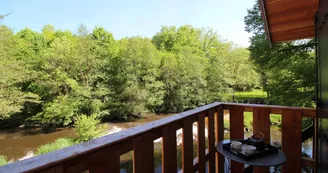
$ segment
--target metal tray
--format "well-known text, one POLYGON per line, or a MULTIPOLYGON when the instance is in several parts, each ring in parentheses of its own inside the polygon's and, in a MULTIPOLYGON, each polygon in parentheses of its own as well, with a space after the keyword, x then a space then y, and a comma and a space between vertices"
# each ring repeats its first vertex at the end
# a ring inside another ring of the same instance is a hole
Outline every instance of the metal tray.
MULTIPOLYGON (((246 154, 242 153, 242 150, 239 150, 231 148, 230 145, 232 143, 225 143, 227 144, 223 144, 223 149, 225 149, 229 151, 246 160, 248 160, 260 157, 266 156, 271 154, 276 153, 278 152, 278 148, 268 144, 264 144, 264 148, 261 150, 257 150, 254 154, 250 155, 244 155, 246 154)), ((244 144, 245 144, 249 145, 248 140, 236 140, 244 144)))

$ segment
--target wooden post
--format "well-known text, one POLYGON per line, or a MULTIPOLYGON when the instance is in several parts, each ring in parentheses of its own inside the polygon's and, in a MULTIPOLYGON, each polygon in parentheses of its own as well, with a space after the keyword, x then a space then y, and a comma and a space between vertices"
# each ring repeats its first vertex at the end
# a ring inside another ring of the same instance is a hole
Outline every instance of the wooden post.
POLYGON ((197 143, 198 162, 198 172, 201 173, 205 173, 206 171, 206 166, 205 168, 206 163, 205 158, 205 118, 204 112, 197 115, 197 135, 198 136, 197 143))
POLYGON ((162 128, 163 141, 162 148, 162 169, 163 173, 167 173, 176 172, 177 170, 177 147, 176 132, 175 127, 172 126, 174 125, 169 125, 162 128))
POLYGON ((154 148, 153 141, 150 136, 150 134, 142 134, 142 135, 135 138, 134 137, 133 144, 134 153, 133 162, 133 167, 134 173, 154 173, 154 148))
MULTIPOLYGON (((229 110, 230 114, 230 139, 243 139, 244 137, 244 116, 243 112, 244 108, 240 106, 231 106, 229 110)), ((244 164, 239 163, 234 161, 231 161, 231 166, 232 172, 243 173, 244 173, 244 164)))
POLYGON ((91 155, 89 159, 93 161, 89 168, 89 173, 105 173, 109 172, 118 173, 120 172, 120 154, 119 145, 116 145, 100 150, 95 153, 91 155))
POLYGON ((216 150, 215 145, 215 140, 214 123, 214 116, 215 110, 213 109, 211 109, 207 111, 208 117, 208 141, 209 157, 208 172, 210 173, 214 173, 215 171, 215 154, 216 150))
POLYGON ((192 125, 193 123, 191 117, 188 117, 183 120, 183 137, 182 142, 183 140, 182 147, 182 169, 183 173, 188 173, 193 172, 193 136, 192 125))
POLYGON ((293 110, 283 110, 282 113, 282 151, 286 154, 287 160, 285 164, 283 165, 282 169, 284 173, 295 172, 301 172, 302 160, 301 154, 302 147, 301 149, 302 139, 302 115, 301 111, 293 110))
MULTIPOLYGON (((254 109, 253 107, 253 133, 255 133, 259 131, 263 133, 265 135, 264 142, 270 144, 270 110, 267 108, 259 108, 255 107, 254 109)), ((254 167, 254 173, 269 173, 269 167, 254 167)))
MULTIPOLYGON (((220 107, 217 107, 216 120, 216 142, 222 141, 224 138, 224 111, 222 106, 218 106, 220 107)), ((216 172, 219 173, 224 173, 224 157, 220 154, 217 151, 216 154, 216 172)))

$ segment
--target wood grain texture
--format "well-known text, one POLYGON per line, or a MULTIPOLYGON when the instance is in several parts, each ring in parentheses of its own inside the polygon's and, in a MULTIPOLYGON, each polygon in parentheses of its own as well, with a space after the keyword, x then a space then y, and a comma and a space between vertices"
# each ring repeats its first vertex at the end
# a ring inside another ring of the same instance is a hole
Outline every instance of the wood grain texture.
POLYGON ((164 127, 163 126, 162 132, 163 136, 162 151, 162 169, 163 173, 167 173, 176 172, 177 168, 177 148, 176 131, 173 125, 168 125, 164 127))
POLYGON ((205 112, 197 115, 197 145, 198 163, 198 172, 200 173, 204 173, 206 172, 206 168, 205 151, 205 116, 205 112))
POLYGON ((193 119, 190 118, 190 117, 183 119, 183 130, 182 149, 182 169, 184 173, 188 173, 193 172, 193 131, 192 127, 193 119))
POLYGON ((209 157, 208 172, 211 173, 215 173, 215 155, 216 151, 215 144, 215 129, 214 131, 215 126, 214 117, 215 109, 211 109, 207 111, 208 117, 208 141, 209 157))
MULTIPOLYGON (((233 106, 229 108, 230 116, 230 139, 243 139, 244 137, 244 116, 243 112, 244 108, 241 106, 233 106)), ((231 168, 234 172, 243 173, 244 171, 244 164, 239 163, 237 162, 231 161, 231 168)))
MULTIPOLYGON (((254 108, 253 111, 253 133, 255 133, 259 131, 263 133, 265 135, 264 142, 266 143, 270 143, 270 110, 267 108, 254 108)), ((269 167, 254 167, 254 173, 269 173, 269 167)))
MULTIPOLYGON (((224 138, 224 113, 223 106, 219 106, 215 109, 217 109, 216 118, 215 116, 216 124, 215 122, 216 132, 216 142, 222 141, 224 138)), ((217 151, 216 154, 216 172, 219 173, 224 173, 224 157, 220 154, 217 151)))
POLYGON ((134 152, 133 163, 133 172, 136 173, 154 173, 154 148, 153 141, 150 136, 150 134, 144 134, 140 136, 134 138, 133 145, 134 152))
POLYGON ((101 151, 100 152, 96 157, 98 158, 96 162, 95 162, 89 166, 89 173, 106 173, 110 172, 115 173, 119 173, 120 171, 120 156, 119 145, 115 145, 111 147, 109 147, 101 151))
POLYGON ((292 111, 284 110, 282 113, 282 151, 286 154, 287 160, 285 164, 284 164, 282 168, 283 172, 301 172, 302 158, 302 150, 301 146, 302 134, 302 115, 300 111, 292 111))
POLYGON ((268 22, 267 32, 269 32, 270 38, 272 43, 283 42, 298 39, 313 38, 315 33, 314 30, 314 17, 318 7, 319 0, 298 0, 296 4, 294 0, 264 0, 264 7, 265 13, 262 9, 262 14, 266 14, 267 24, 268 22))

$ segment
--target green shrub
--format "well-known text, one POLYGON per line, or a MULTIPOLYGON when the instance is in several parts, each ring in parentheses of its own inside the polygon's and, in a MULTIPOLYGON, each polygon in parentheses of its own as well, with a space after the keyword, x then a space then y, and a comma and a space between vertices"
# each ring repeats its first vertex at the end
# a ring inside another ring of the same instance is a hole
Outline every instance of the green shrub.
POLYGON ((63 148, 74 145, 75 144, 75 140, 70 138, 60 138, 55 141, 56 142, 46 144, 41 146, 38 148, 37 149, 36 153, 34 154, 39 155, 44 154, 49 152, 63 148))
POLYGON ((270 120, 271 124, 275 125, 279 125, 281 122, 281 115, 277 114, 270 114, 270 120))
POLYGON ((77 117, 74 123, 74 130, 77 134, 79 137, 78 141, 83 142, 96 138, 104 134, 106 130, 106 126, 104 125, 100 125, 100 120, 94 114, 90 116, 85 115, 81 115, 77 117))
POLYGON ((1 155, 0 156, 0 166, 6 165, 8 162, 5 156, 1 155))

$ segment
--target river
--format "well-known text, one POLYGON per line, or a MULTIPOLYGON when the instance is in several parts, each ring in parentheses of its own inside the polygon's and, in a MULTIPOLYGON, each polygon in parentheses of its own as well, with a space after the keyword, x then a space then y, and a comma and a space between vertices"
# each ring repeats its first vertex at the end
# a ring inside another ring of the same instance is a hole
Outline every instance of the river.
MULTIPOLYGON (((8 160, 15 161, 27 157, 33 156, 33 152, 41 145, 52 142, 59 138, 66 137, 75 137, 72 127, 66 127, 57 129, 53 132, 49 133, 44 133, 39 129, 18 128, 14 129, 6 130, 0 132, 0 155, 6 156, 8 160)), ((129 128, 160 119, 165 117, 170 116, 170 114, 164 115, 160 115, 148 114, 139 119, 133 121, 109 123, 108 134, 113 133, 129 128)), ((121 173, 128 173, 132 171, 132 160, 133 152, 130 152, 121 156, 121 173)), ((155 172, 161 172, 161 149, 162 145, 161 140, 157 140, 154 142, 155 148, 155 172)), ((276 126, 271 126, 271 144, 278 146, 281 144, 281 130, 276 126)), ((312 141, 308 140, 302 144, 302 151, 311 157, 312 157, 312 141)), ((177 146, 178 148, 178 167, 182 168, 181 167, 181 146, 177 146)), ((180 130, 177 134, 178 138, 177 142, 181 141, 181 135, 182 131, 180 130)), ((250 132, 245 132, 245 137, 251 136, 253 132, 249 131, 250 132)), ((227 130, 225 133, 225 139, 228 139, 230 134, 227 130)), ((194 126, 193 132, 197 132, 197 126, 194 126)), ((196 149, 193 154, 196 155, 196 149)), ((194 137, 198 136, 194 133, 194 137)))

